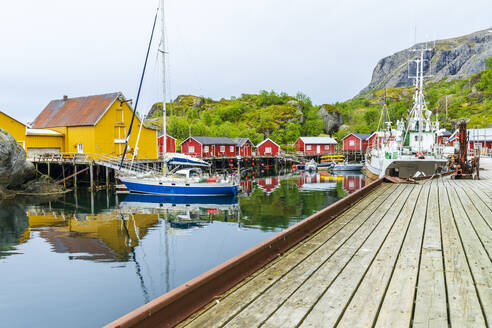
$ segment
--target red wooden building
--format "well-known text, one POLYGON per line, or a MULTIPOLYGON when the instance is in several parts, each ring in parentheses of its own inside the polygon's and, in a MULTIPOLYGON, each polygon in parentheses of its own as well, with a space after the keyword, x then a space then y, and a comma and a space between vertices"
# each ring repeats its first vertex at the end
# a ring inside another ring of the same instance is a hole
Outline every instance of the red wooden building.
MULTIPOLYGON (((488 150, 492 149, 492 128, 483 128, 481 129, 467 129, 468 136, 469 142, 469 149, 475 149, 488 150)), ((451 146, 458 142, 459 138, 459 130, 456 130, 448 139, 447 145, 451 146)))
POLYGON ((350 133, 342 139, 343 145, 343 151, 364 151, 367 149, 368 145, 369 138, 371 137, 371 134, 359 133, 350 133))
POLYGON ((381 144, 382 144, 384 139, 385 139, 383 133, 381 132, 373 132, 367 139, 367 148, 371 149, 372 148, 376 147, 381 144))
POLYGON ((252 156, 252 151, 253 145, 248 138, 237 138, 215 137, 191 136, 181 143, 181 152, 184 154, 200 158, 213 157, 230 157, 243 156, 247 157, 252 156))
MULTIPOLYGON (((176 152, 176 139, 168 135, 166 139, 166 152, 168 153, 172 153, 176 152)), ((162 134, 161 136, 158 137, 158 151, 159 157, 162 157, 163 153, 163 142, 164 138, 162 134)))
POLYGON ((306 155, 331 154, 336 153, 337 141, 330 137, 299 137, 297 141, 295 142, 294 146, 296 147, 297 151, 306 155))
POLYGON ((268 137, 256 146, 257 152, 256 151, 257 156, 278 156, 278 155, 280 151, 280 146, 270 139, 268 137))
POLYGON ((438 131, 437 136, 437 141, 439 145, 451 145, 453 144, 449 144, 449 138, 451 137, 452 133, 446 130, 442 131, 438 131))

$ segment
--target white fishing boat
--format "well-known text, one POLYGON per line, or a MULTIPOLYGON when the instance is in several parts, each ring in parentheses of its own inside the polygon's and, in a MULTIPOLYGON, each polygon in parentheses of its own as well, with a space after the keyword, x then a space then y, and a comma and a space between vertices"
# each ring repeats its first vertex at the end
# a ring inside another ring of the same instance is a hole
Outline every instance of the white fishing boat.
MULTIPOLYGON (((190 170, 189 167, 208 167, 211 165, 206 162, 193 157, 181 154, 167 154, 166 149, 166 142, 163 142, 163 170, 160 172, 153 170, 138 170, 131 163, 129 168, 123 167, 124 159, 128 146, 128 142, 131 131, 131 124, 130 126, 125 145, 125 150, 121 160, 120 169, 118 174, 121 181, 127 188, 130 192, 160 195, 189 196, 213 196, 236 195, 238 190, 239 180, 239 176, 211 177, 204 176, 199 170, 190 170), (184 171, 182 167, 188 167, 184 171), (168 169, 173 166, 173 170, 168 169)), ((162 79, 163 103, 162 116, 163 122, 162 135, 166 137, 166 78, 165 80, 166 57, 164 23, 164 0, 160 0, 160 9, 162 25, 162 36, 161 45, 159 51, 161 53, 163 74, 162 79)), ((158 15, 156 15, 148 48, 139 88, 135 105, 134 116, 135 116, 144 75, 158 15)), ((138 148, 138 142, 139 138, 137 136, 137 144, 135 147, 134 159, 138 148)))
POLYGON ((430 176, 445 169, 447 160, 442 147, 437 142, 437 131, 439 131, 439 120, 431 121, 431 111, 427 109, 427 105, 423 93, 424 65, 424 53, 431 49, 420 49, 420 56, 412 61, 416 66, 415 83, 414 104, 406 120, 397 120, 396 129, 392 128, 392 124, 390 120, 384 122, 386 127, 384 131, 376 132, 375 145, 371 145, 366 155, 366 173, 370 176, 382 177, 386 175, 407 178, 422 176, 430 176))

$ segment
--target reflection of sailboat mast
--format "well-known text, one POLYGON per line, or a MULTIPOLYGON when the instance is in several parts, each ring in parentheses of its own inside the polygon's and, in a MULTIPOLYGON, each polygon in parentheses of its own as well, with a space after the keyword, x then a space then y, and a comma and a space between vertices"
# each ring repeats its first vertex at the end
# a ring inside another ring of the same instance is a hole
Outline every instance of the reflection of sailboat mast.
POLYGON ((166 278, 166 291, 167 293, 170 289, 170 285, 169 268, 169 254, 168 235, 168 230, 167 221, 165 218, 164 222, 165 238, 165 246, 166 266, 165 270, 166 278))
POLYGON ((135 264, 137 277, 139 278, 145 302, 148 303, 150 300, 148 292, 145 286, 144 280, 142 275, 141 272, 140 264, 138 262, 136 258, 135 249, 131 244, 131 238, 124 218, 121 214, 121 218, 125 232, 128 238, 130 247, 130 251, 132 255, 132 259, 135 264))

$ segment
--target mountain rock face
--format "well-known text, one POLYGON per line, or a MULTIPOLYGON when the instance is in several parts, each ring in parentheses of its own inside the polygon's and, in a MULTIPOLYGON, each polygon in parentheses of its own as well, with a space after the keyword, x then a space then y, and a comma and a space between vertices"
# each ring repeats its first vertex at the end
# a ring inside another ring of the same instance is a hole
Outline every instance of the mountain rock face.
POLYGON ((446 77, 450 79, 465 78, 477 73, 485 69, 485 59, 492 56, 492 28, 460 37, 419 44, 411 48, 396 53, 380 60, 374 69, 370 84, 359 93, 362 94, 376 90, 388 88, 409 86, 413 84, 413 79, 409 77, 409 66, 411 71, 410 74, 414 75, 415 66, 407 60, 420 56, 420 52, 412 51, 426 47, 433 49, 425 54, 425 59, 430 60, 424 64, 424 73, 433 76, 427 81, 439 81, 446 77))
POLYGON ((321 106, 318 112, 321 116, 323 120, 323 124, 324 132, 331 135, 338 131, 339 127, 343 124, 341 114, 331 105, 326 105, 326 104, 321 106))
POLYGON ((13 188, 21 186, 25 182, 35 177, 35 169, 33 164, 26 160, 26 152, 19 146, 15 140, 7 131, 0 129, 0 187, 7 188, 13 188))

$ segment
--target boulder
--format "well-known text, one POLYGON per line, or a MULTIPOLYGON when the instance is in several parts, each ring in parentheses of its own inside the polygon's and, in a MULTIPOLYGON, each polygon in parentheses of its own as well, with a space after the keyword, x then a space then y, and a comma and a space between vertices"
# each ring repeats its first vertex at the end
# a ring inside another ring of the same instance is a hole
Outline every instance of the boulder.
POLYGON ((35 169, 33 164, 26 160, 26 153, 17 143, 15 139, 6 131, 0 128, 0 186, 7 188, 15 188, 20 186, 27 181, 35 177, 35 169))

